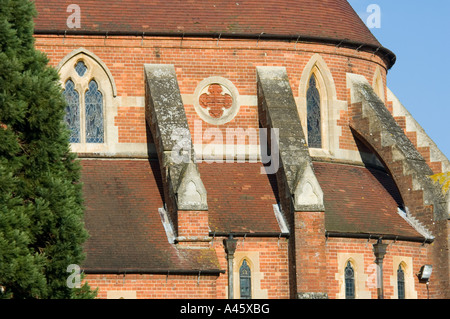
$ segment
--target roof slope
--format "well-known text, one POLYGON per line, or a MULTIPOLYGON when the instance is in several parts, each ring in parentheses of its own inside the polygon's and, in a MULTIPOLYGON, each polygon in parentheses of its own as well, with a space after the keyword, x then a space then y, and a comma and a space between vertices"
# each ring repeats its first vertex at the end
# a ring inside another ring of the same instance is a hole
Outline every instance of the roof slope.
POLYGON ((397 213, 398 207, 402 205, 401 197, 392 177, 385 172, 377 169, 350 165, 315 162, 314 166, 316 175, 324 193, 325 209, 325 225, 328 232, 400 236, 409 237, 423 237, 397 213))
POLYGON ((80 0, 75 2, 71 0, 35 0, 36 7, 39 14, 35 21, 37 30, 68 30, 67 19, 73 11, 66 12, 68 6, 75 3, 80 7, 81 15, 81 27, 75 31, 86 31, 151 33, 220 34, 239 34, 256 35, 267 34, 300 37, 308 37, 350 41, 380 47, 379 43, 346 0, 267 0, 263 1, 255 0, 197 0, 193 1, 181 0, 112 0, 106 1, 80 0))
MULTIPOLYGON (((179 249, 168 241, 158 210, 164 205, 159 163, 142 160, 96 160, 82 160, 82 178, 86 210, 85 223, 90 236, 85 245, 86 259, 83 267, 86 272, 130 272, 190 271, 207 270, 215 272, 220 270, 215 252, 211 249, 179 249)), ((383 171, 359 166, 314 162, 314 170, 323 190, 326 210, 325 215, 325 225, 328 232, 383 235, 393 235, 418 238, 423 237, 397 213, 397 207, 402 204, 398 191, 391 177, 383 171)), ((258 233, 282 233, 272 206, 278 202, 278 191, 275 175, 261 174, 262 163, 200 163, 199 169, 208 194, 209 218, 211 232, 258 233)))
POLYGON ((120 271, 137 272, 211 270, 219 270, 216 253, 210 249, 177 249, 174 245, 169 243, 157 208, 163 207, 162 193, 158 163, 138 160, 82 160, 82 178, 86 210, 85 215, 85 224, 90 236, 85 245, 86 259, 83 267, 86 272, 115 272, 120 271))
POLYGON ((276 218, 273 205, 278 203, 277 197, 278 193, 275 175, 261 174, 261 168, 264 168, 261 163, 201 163, 199 166, 200 173, 208 195, 209 225, 212 232, 257 233, 282 233, 276 218))

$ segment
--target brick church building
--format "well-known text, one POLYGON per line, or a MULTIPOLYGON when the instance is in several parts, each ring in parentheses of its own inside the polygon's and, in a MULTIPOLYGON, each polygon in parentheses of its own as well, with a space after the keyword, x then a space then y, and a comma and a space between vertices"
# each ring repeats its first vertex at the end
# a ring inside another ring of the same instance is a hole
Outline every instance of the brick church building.
POLYGON ((61 85, 68 103, 66 120, 71 132, 70 143, 81 161, 85 203, 85 224, 90 236, 85 245, 86 259, 81 267, 90 286, 98 289, 98 298, 255 298, 404 299, 449 298, 449 161, 387 86, 387 73, 397 57, 377 41, 346 0, 228 0, 162 1, 124 0, 96 1, 36 0, 35 36, 37 49, 45 52, 61 76, 61 85))

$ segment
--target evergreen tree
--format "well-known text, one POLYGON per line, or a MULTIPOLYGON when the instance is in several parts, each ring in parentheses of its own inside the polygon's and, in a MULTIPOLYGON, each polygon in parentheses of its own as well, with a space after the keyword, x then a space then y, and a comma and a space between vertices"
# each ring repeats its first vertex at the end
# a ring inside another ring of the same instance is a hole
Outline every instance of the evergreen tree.
POLYGON ((79 182, 80 174, 80 167, 75 155, 70 152, 69 133, 63 121, 66 103, 63 97, 58 75, 55 69, 50 67, 46 56, 35 49, 33 36, 35 11, 33 2, 29 0, 0 0, 0 288, 0 298, 89 298, 95 296, 87 284, 78 289, 70 289, 67 284, 68 273, 66 268, 72 264, 81 264, 84 258, 82 246, 87 237, 83 222, 82 188, 79 182))

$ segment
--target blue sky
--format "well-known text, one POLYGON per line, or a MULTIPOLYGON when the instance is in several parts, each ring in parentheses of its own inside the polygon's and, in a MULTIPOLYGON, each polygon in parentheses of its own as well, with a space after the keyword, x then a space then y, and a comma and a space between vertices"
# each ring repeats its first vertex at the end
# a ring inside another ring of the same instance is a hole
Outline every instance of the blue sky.
POLYGON ((381 10, 380 20, 381 24, 380 28, 371 28, 372 32, 383 46, 394 52, 397 57, 397 62, 389 72, 387 80, 388 86, 434 141, 445 155, 450 159, 450 1, 446 0, 393 0, 348 0, 361 18, 366 23, 371 13, 367 11, 368 5, 377 4, 381 10))

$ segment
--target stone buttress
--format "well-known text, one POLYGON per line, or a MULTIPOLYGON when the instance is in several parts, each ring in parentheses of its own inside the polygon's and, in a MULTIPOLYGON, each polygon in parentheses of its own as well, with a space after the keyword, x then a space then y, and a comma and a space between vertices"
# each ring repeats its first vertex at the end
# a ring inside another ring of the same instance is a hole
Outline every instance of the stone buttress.
POLYGON ((276 173, 282 210, 289 222, 291 238, 290 245, 290 255, 291 279, 294 284, 291 285, 291 294, 298 298, 327 298, 326 283, 320 279, 326 276, 325 223, 323 193, 314 173, 313 166, 286 70, 284 67, 257 67, 257 91, 258 97, 259 117, 262 127, 271 129, 271 134, 278 134, 275 138, 271 137, 270 142, 277 143, 276 148, 272 144, 270 148, 278 150, 280 167, 276 173))
POLYGON ((174 67, 170 65, 147 65, 145 66, 146 86, 146 121, 150 128, 154 141, 161 169, 166 207, 165 208, 176 233, 176 243, 188 243, 208 241, 209 235, 207 195, 206 190, 201 179, 195 157, 192 141, 174 67))

